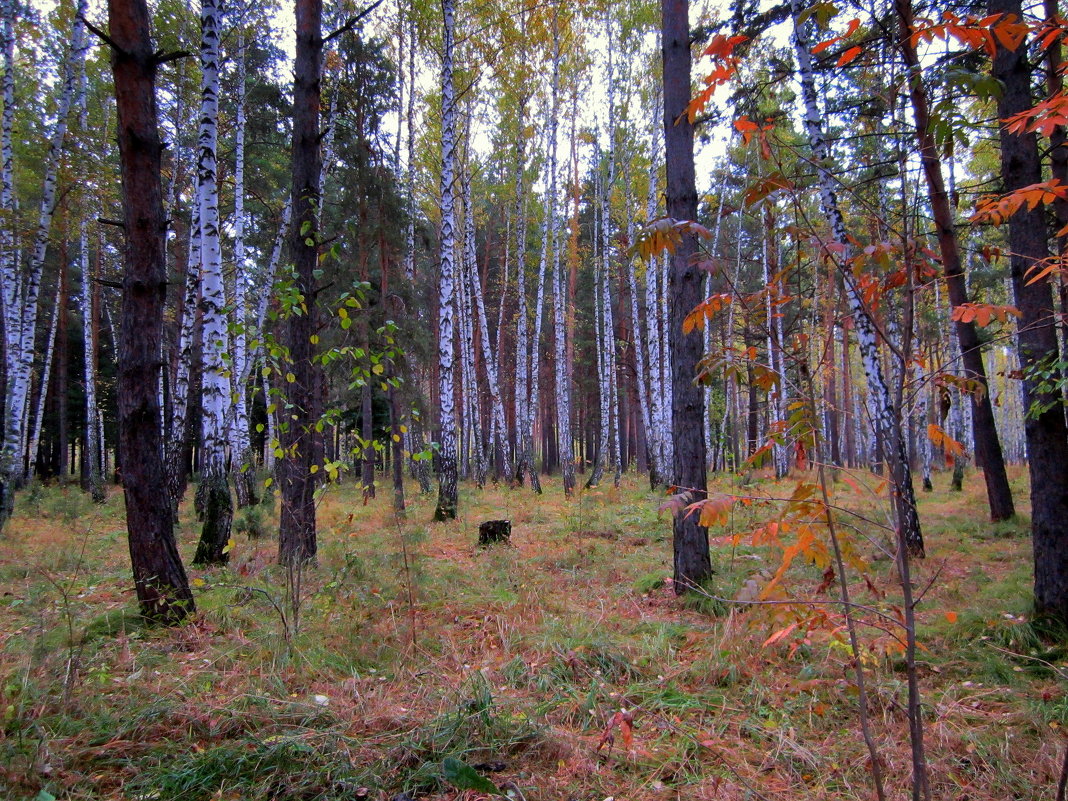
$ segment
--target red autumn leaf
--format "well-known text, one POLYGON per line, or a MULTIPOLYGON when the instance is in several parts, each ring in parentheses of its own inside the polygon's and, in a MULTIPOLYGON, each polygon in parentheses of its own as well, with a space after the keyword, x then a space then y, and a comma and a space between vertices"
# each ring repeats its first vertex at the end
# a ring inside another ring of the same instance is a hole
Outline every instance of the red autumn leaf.
POLYGON ((784 628, 779 630, 774 633, 763 642, 763 647, 767 647, 776 644, 788 636, 798 627, 798 623, 794 622, 784 628))
POLYGON ((595 751, 598 751, 606 745, 610 748, 614 743, 614 729, 619 728, 623 741, 624 747, 629 749, 633 741, 633 725, 634 715, 633 711, 619 710, 610 719, 602 733, 595 751))
POLYGON ((715 59, 724 59, 729 57, 733 54, 733 50, 740 44, 748 40, 748 36, 738 35, 729 37, 722 34, 718 34, 713 36, 710 42, 703 51, 702 55, 711 57, 715 59))
POLYGON ((855 60, 863 51, 860 46, 854 46, 843 52, 837 61, 835 66, 840 67, 844 66, 855 60))

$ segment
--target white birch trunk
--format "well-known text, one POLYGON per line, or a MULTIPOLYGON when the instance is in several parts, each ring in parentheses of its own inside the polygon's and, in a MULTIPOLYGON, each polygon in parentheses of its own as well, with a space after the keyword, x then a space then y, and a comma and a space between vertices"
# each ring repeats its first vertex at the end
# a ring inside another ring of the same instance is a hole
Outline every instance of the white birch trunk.
MULTIPOLYGON (((778 262, 771 249, 775 246, 768 240, 773 233, 770 229, 773 216, 765 211, 762 240, 763 260, 763 281, 764 285, 766 342, 770 370, 777 376, 777 386, 768 392, 769 427, 778 432, 782 442, 776 441, 773 447, 773 458, 776 477, 781 479, 786 476, 789 470, 788 453, 782 429, 785 421, 784 402, 786 387, 786 378, 782 363, 781 342, 781 316, 776 315, 775 302, 781 293, 781 285, 771 273, 772 262, 778 262)), ((771 202, 766 198, 764 203, 771 202)))
POLYGON ((658 329, 660 337, 660 386, 664 393, 664 401, 661 405, 661 432, 662 464, 667 465, 674 465, 674 447, 672 409, 670 400, 673 396, 672 384, 673 380, 669 356, 669 336, 668 327, 670 318, 668 304, 669 300, 668 295, 669 277, 671 266, 671 255, 666 253, 661 256, 658 280, 656 287, 657 295, 658 329))
MULTIPOLYGON (((27 446, 26 420, 28 415, 41 276, 47 252, 51 224, 56 204, 59 165, 68 125, 68 119, 81 70, 80 61, 85 56, 84 37, 84 19, 88 0, 79 0, 72 25, 70 48, 65 62, 56 118, 43 168, 43 186, 33 244, 24 282, 19 275, 13 256, 15 245, 13 236, 5 249, 5 332, 8 346, 5 353, 7 385, 5 408, 3 445, 0 451, 0 531, 13 511, 14 491, 22 479, 27 446)), ((10 129, 5 129, 6 140, 1 145, 3 163, 0 196, 14 191, 6 183, 12 179, 10 129)), ((13 113, 13 78, 13 67, 5 63, 4 86, 5 116, 2 125, 7 126, 6 114, 13 113)), ((6 25, 14 23, 15 7, 4 8, 5 62, 13 51, 13 31, 7 32, 6 25)), ((14 209, 13 195, 5 205, 0 197, 4 210, 14 209)))
POLYGON ((62 296, 62 280, 58 280, 52 306, 52 312, 47 339, 32 430, 29 438, 27 467, 23 478, 28 481, 36 472, 39 446, 43 427, 43 421, 53 362, 62 296))
POLYGON ((197 493, 197 509, 204 522, 194 562, 199 564, 227 562, 232 508, 227 478, 226 450, 227 436, 226 414, 231 391, 228 369, 224 357, 228 350, 228 334, 225 285, 222 268, 217 160, 217 131, 219 92, 219 51, 222 10, 214 0, 201 0, 202 41, 201 46, 202 87, 201 122, 198 140, 198 201, 200 209, 201 251, 202 364, 203 368, 201 399, 201 478, 197 493))
MULTIPOLYGON (((889 455, 893 484, 893 496, 897 522, 903 533, 903 539, 913 556, 923 555, 923 542, 905 445, 889 388, 885 381, 879 356, 878 336, 874 323, 865 305, 861 291, 851 270, 843 266, 840 270, 865 370, 875 427, 885 437, 884 441, 892 451, 889 455)), ((840 265, 847 265, 852 252, 852 245, 837 201, 835 179, 830 170, 830 153, 822 128, 822 117, 818 107, 809 46, 803 23, 798 20, 800 5, 798 0, 791 0, 795 31, 795 51, 798 62, 805 115, 804 126, 816 161, 822 210, 842 251, 840 265)))
POLYGON ((474 262, 473 217, 468 217, 466 203, 470 198, 469 175, 465 169, 461 182, 465 207, 457 211, 464 216, 463 224, 458 219, 457 224, 464 232, 460 258, 457 294, 460 333, 463 418, 461 427, 466 445, 463 462, 465 478, 473 473, 478 488, 482 488, 485 483, 486 469, 481 424, 481 403, 475 359, 472 290, 473 281, 477 281, 477 268, 474 262))
MULTIPOLYGON (((645 276, 646 349, 648 356, 648 375, 645 379, 649 400, 650 425, 647 431, 647 440, 649 449, 650 483, 654 489, 667 479, 669 462, 665 461, 665 446, 664 411, 666 395, 662 380, 663 376, 663 365, 666 355, 661 349, 660 303, 659 298, 659 259, 654 256, 647 262, 645 276)), ((659 200, 658 183, 658 167, 660 159, 660 138, 662 130, 662 116, 658 94, 653 104, 650 143, 649 183, 646 216, 649 224, 657 217, 659 200)))
POLYGON ((595 487, 601 483, 607 456, 610 420, 607 354, 607 346, 604 340, 603 287, 602 272, 607 266, 609 204, 605 197, 606 191, 601 173, 602 154, 598 143, 595 147, 594 206, 593 260, 594 264, 594 323, 596 364, 598 377, 599 417, 598 437, 590 475, 586 483, 587 488, 595 487))
POLYGON ((182 300, 182 310, 176 360, 171 387, 171 406, 170 429, 165 450, 169 493, 176 519, 185 488, 185 453, 188 442, 188 423, 192 362, 201 288, 201 213, 199 201, 194 201, 192 207, 189 234, 188 255, 182 300))
MULTIPOLYGON (((625 257, 627 264, 627 276, 630 298, 630 314, 636 366, 636 381, 640 415, 646 439, 646 448, 647 460, 651 468, 653 457, 653 449, 649 437, 651 429, 651 421, 649 400, 647 366, 645 360, 646 339, 643 335, 638 300, 638 284, 636 270, 636 259, 629 254, 625 257)), ((631 208, 632 200, 628 190, 627 236, 628 242, 634 243, 635 239, 634 215, 631 208)))
POLYGON ((90 273, 87 219, 81 221, 79 238, 81 275, 82 281, 80 300, 84 346, 85 435, 84 484, 95 502, 102 502, 107 499, 101 479, 101 460, 100 455, 102 440, 98 437, 97 422, 99 414, 96 389, 96 351, 95 320, 93 298, 93 277, 90 273))
POLYGON ((560 59, 561 53, 558 20, 554 19, 553 28, 554 41, 548 147, 549 166, 548 209, 548 229, 553 232, 550 268, 553 279, 554 294, 553 311, 554 316, 555 372, 558 446, 563 477, 564 496, 571 497, 575 485, 573 446, 570 423, 570 393, 566 365, 567 350, 565 317, 566 291, 561 254, 562 236, 556 231, 557 175, 557 136, 559 107, 560 59))
POLYGON ((517 222, 516 229, 515 258, 516 262, 517 302, 515 360, 515 426, 518 455, 515 471, 515 479, 521 483, 528 472, 533 490, 540 491, 540 482, 533 464, 532 409, 532 393, 530 326, 527 292, 526 257, 526 225, 525 138, 523 133, 526 107, 525 102, 520 109, 519 130, 516 147, 516 192, 515 213, 517 222))
POLYGON ((245 262, 245 211, 244 202, 245 180, 246 82, 246 45, 243 33, 240 33, 237 44, 234 197, 233 236, 234 279, 234 328, 231 379, 231 393, 233 408, 229 435, 238 507, 245 507, 256 501, 254 489, 254 467, 252 457, 247 385, 243 379, 248 373, 248 339, 247 330, 250 319, 248 311, 248 274, 245 262))
POLYGON ((495 459, 499 462, 507 462, 510 458, 508 454, 507 432, 499 380, 497 355, 491 343, 481 283, 477 266, 475 247, 475 230, 471 195, 470 176, 468 175, 464 187, 464 199, 466 211, 466 249, 470 272, 470 288, 473 310, 477 315, 478 320, 480 344, 485 362, 490 394, 492 421, 492 437, 495 459))
POLYGON ((455 276, 454 272, 455 244, 453 186, 455 169, 456 127, 456 110, 453 73, 453 47, 455 0, 442 0, 443 24, 443 52, 441 76, 442 128, 442 166, 440 182, 440 201, 441 219, 439 289, 438 296, 439 318, 438 333, 440 460, 439 495, 435 516, 437 520, 455 519, 457 512, 456 422, 454 390, 454 314, 455 276))

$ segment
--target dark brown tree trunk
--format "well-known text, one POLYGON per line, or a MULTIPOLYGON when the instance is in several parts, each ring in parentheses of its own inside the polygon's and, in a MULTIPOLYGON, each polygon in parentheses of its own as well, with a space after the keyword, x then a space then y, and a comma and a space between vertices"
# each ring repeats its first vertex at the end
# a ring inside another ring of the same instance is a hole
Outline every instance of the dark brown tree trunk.
MULTIPOLYGON (((668 337, 672 382, 672 426, 674 442, 673 484, 681 491, 688 491, 694 501, 706 498, 706 460, 703 427, 703 392, 695 382, 696 366, 702 355, 703 345, 699 331, 684 336, 682 329, 683 319, 701 302, 703 276, 694 263, 697 250, 696 236, 690 233, 683 235, 673 254, 668 283, 669 312, 668 337)), ((663 88, 666 170, 666 207, 668 216, 681 221, 695 221, 697 217, 697 197, 693 151, 693 128, 686 113, 691 93, 691 56, 688 17, 688 0, 662 0, 663 88)), ((698 515, 677 514, 673 520, 674 589, 679 594, 698 586, 712 574, 707 529, 698 525, 698 515)))
POLYGON ((296 48, 293 93, 292 190, 292 220, 290 240, 297 289, 303 297, 306 308, 289 316, 285 335, 292 362, 290 369, 296 379, 286 385, 292 415, 279 435, 285 456, 278 463, 278 477, 282 496, 279 541, 279 559, 284 564, 313 561, 317 552, 315 492, 321 472, 312 473, 312 467, 322 462, 323 444, 322 433, 316 430, 322 408, 320 369, 312 362, 316 350, 311 341, 317 330, 316 273, 319 249, 318 212, 320 203, 319 186, 321 169, 319 120, 321 99, 322 47, 321 22, 322 0, 295 0, 296 48))
MULTIPOLYGON (((896 0, 899 28, 899 45, 907 68, 910 72, 910 94, 922 167, 926 178, 949 297, 954 307, 968 302, 966 285, 953 215, 943 179, 941 162, 929 124, 929 110, 926 93, 921 80, 919 62, 912 38, 913 18, 911 0, 896 0)), ((996 521, 1011 518, 1015 512, 1001 447, 996 428, 986 373, 975 323, 958 321, 955 325, 966 379, 976 383, 977 389, 969 393, 972 406, 973 431, 977 462, 983 469, 991 520, 996 521)))
POLYGON ((121 160, 125 241, 122 299, 122 330, 119 344, 117 394, 119 433, 119 459, 122 466, 129 546, 136 592, 142 614, 152 622, 176 624, 194 611, 194 603, 174 539, 170 503, 167 499, 158 393, 166 283, 164 239, 166 230, 160 177, 162 146, 159 136, 155 95, 155 77, 159 61, 152 47, 148 9, 145 0, 109 0, 108 7, 118 121, 117 130, 121 160))
MULTIPOLYGON (((1019 360, 1024 372, 1025 430, 1031 488, 1035 610, 1037 616, 1068 625, 1068 471, 1068 433, 1059 395, 1041 393, 1026 375, 1037 366, 1058 356, 1052 293, 1049 278, 1034 280, 1029 271, 1048 256, 1046 212, 1040 207, 1022 208, 1009 219, 1010 266, 1016 304, 1021 313, 1018 325, 1019 360)), ((993 74, 1005 88, 998 102, 998 117, 1003 120, 1032 107, 1031 70, 1026 43, 1011 52, 999 43, 993 63, 993 74)), ((1002 124, 1000 128, 1002 189, 1007 193, 1041 181, 1042 173, 1036 134, 1012 134, 1002 124)), ((1020 0, 989 0, 990 13, 1023 16, 1020 0)))

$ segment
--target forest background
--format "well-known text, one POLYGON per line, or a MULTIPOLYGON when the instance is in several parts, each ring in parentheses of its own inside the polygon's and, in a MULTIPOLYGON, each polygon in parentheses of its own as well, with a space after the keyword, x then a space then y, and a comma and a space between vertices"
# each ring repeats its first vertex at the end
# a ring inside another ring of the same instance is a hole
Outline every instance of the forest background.
MULTIPOLYGON (((874 8, 792 4, 688 9, 685 2, 560 5, 385 2, 362 8, 295 2, 293 47, 278 7, 111 0, 106 12, 82 1, 28 8, 8 0, 2 10, 3 112, 0 122, 0 246, 4 340, 0 526, 10 547, 11 606, 59 598, 28 627, 65 620, 63 676, 53 675, 38 649, 11 647, 5 736, 36 771, 11 780, 51 796, 39 763, 47 742, 28 678, 60 682, 64 699, 82 685, 89 633, 72 606, 92 571, 115 569, 114 552, 73 521, 113 519, 121 481, 134 588, 144 620, 244 630, 212 617, 218 597, 256 598, 279 623, 275 655, 305 660, 310 628, 330 631, 331 599, 356 574, 360 598, 381 596, 380 577, 332 537, 369 519, 394 530, 401 560, 394 590, 409 622, 381 635, 397 678, 430 634, 433 589, 419 572, 428 542, 466 530, 464 503, 501 517, 531 491, 587 565, 590 537, 643 547, 672 542, 673 576, 623 578, 610 559, 597 594, 612 597, 622 582, 649 599, 663 586, 710 614, 727 616, 709 630, 810 657, 815 647, 844 672, 834 685, 854 694, 869 767, 854 765, 882 798, 887 775, 930 798, 921 695, 924 598, 963 597, 945 553, 922 532, 925 503, 940 520, 934 486, 944 470, 959 514, 991 520, 985 536, 1030 535, 1030 591, 994 571, 995 596, 1013 585, 1008 634, 981 609, 973 624, 1008 663, 1038 664, 1042 703, 1055 705, 1068 603, 1068 432, 1064 412, 1068 299, 1060 261, 1068 238, 1068 104, 1062 87, 1064 22, 1056 5, 916 8, 904 0, 874 8), (903 773, 871 724, 885 691, 910 732, 903 773), (579 526, 592 502, 599 515, 642 509, 635 525, 579 526), (63 505, 64 535, 40 536, 44 502, 63 505), (42 567, 53 543, 64 567, 42 567), (898 692, 880 682, 900 667, 898 692), (761 565, 738 567, 739 548, 761 565), (174 535, 197 528, 196 546, 174 535)), ((377 776, 376 788, 498 792, 468 762, 497 746, 470 745, 419 757, 419 770, 377 776)), ((634 693, 604 689, 632 702, 602 719, 593 753, 600 779, 651 756, 634 745, 634 693), (627 751, 621 764, 601 755, 619 735, 627 751)), ((585 652, 614 653, 619 643, 548 647, 581 683, 606 667, 579 666, 585 652)), ((1038 744, 1005 781, 1023 787, 1050 771, 1048 750, 1038 744)), ((706 774, 699 758, 693 767, 641 783, 660 792, 684 775, 712 794, 725 773, 706 774)), ((127 617, 119 615, 119 652, 93 645, 95 660, 128 659, 127 617)), ((515 655, 504 681, 522 665, 529 675, 542 657, 515 655)), ((759 795, 759 781, 727 766, 733 782, 759 795)), ((495 703, 491 685, 476 690, 487 715, 495 703)), ((281 761, 259 787, 290 774, 281 761)))

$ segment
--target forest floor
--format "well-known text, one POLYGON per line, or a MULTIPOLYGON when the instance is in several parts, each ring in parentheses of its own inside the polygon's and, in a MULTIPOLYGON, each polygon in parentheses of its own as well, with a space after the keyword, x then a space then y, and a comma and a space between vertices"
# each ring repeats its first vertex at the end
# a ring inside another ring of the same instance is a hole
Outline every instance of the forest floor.
MULTIPOLYGON (((871 799, 873 793, 840 614, 822 568, 797 559, 785 574, 782 593, 823 601, 827 621, 806 634, 799 628, 765 643, 790 620, 788 606, 734 606, 712 598, 677 599, 665 580, 671 573, 670 519, 658 496, 635 476, 566 501, 552 478, 539 498, 526 489, 462 487, 459 522, 429 524, 434 502, 411 484, 407 520, 394 519, 387 486, 366 506, 352 483, 329 490, 320 507, 320 565, 290 578, 276 564, 273 537, 248 538, 248 529, 274 530, 272 502, 239 513, 230 567, 189 570, 199 610, 190 625, 172 629, 145 628, 133 610, 120 490, 96 507, 75 487, 30 487, 0 542, 0 798, 19 799, 441 799, 485 799, 477 773, 517 800, 871 799), (478 548, 478 523, 503 516, 513 521, 512 544, 478 548)), ((1064 651, 1044 646, 1027 623, 1031 574, 1024 470, 1012 471, 1020 518, 994 526, 987 521, 980 477, 969 471, 964 494, 948 491, 949 474, 936 474, 936 490, 919 497, 928 553, 913 579, 920 592, 920 677, 933 799, 1053 799, 1068 731, 1064 651)), ((906 798, 910 767, 903 660, 887 623, 860 630, 875 733, 890 798, 906 798)), ((785 542, 754 547, 749 531, 775 519, 776 504, 737 505, 713 531, 714 596, 750 597, 779 570, 785 542)), ((850 576, 856 602, 895 615, 895 571, 878 549, 886 534, 860 520, 856 550, 870 561, 868 577, 850 576)), ((743 487, 735 477, 716 478, 718 491, 749 496, 789 497, 797 479, 777 483, 757 476, 743 487)), ((877 521, 882 508, 855 478, 836 484, 837 501, 877 521)), ((186 560, 192 556, 198 530, 191 508, 183 508, 179 545, 186 560)))

